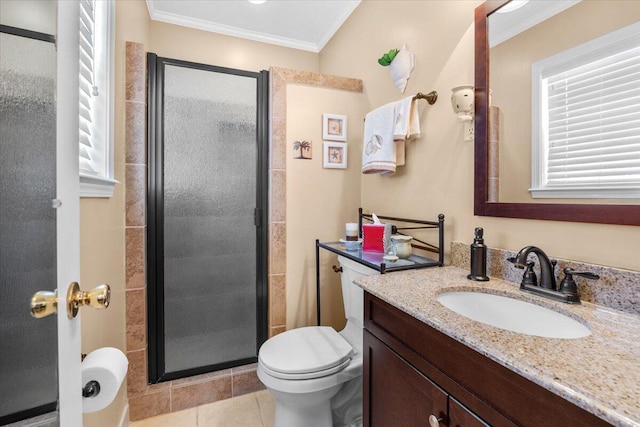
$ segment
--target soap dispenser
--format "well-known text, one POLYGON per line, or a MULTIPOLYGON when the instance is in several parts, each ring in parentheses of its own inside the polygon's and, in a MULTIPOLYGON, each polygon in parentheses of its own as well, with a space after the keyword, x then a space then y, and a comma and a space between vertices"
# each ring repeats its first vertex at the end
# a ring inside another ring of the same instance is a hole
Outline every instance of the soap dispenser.
POLYGON ((470 280, 479 281, 487 281, 490 279, 486 274, 487 252, 487 247, 484 243, 483 234, 483 228, 479 227, 475 229, 474 241, 470 247, 470 266, 471 270, 469 275, 466 277, 470 280))

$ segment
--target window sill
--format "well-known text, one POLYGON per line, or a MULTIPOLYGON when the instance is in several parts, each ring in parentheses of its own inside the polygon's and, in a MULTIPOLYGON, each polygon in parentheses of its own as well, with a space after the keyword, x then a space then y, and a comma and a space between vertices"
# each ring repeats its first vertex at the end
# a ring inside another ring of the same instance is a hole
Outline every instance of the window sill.
POLYGON ((640 189, 636 188, 623 188, 619 187, 613 188, 575 188, 568 187, 564 188, 536 188, 529 189, 532 198, 555 198, 590 199, 636 199, 640 198, 640 189))
POLYGON ((80 198, 112 198, 115 185, 119 183, 118 181, 113 179, 83 174, 81 172, 80 177, 80 198))

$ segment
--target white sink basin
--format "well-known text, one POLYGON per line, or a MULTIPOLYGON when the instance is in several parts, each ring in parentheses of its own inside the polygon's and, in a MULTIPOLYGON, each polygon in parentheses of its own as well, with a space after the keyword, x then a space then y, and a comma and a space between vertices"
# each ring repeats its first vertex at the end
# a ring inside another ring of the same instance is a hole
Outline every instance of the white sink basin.
POLYGON ((473 320, 502 329, 524 334, 550 338, 559 338, 572 339, 581 338, 591 335, 591 331, 583 324, 561 313, 530 303, 507 297, 479 292, 464 292, 449 292, 438 295, 437 299, 441 304, 459 314, 473 320))

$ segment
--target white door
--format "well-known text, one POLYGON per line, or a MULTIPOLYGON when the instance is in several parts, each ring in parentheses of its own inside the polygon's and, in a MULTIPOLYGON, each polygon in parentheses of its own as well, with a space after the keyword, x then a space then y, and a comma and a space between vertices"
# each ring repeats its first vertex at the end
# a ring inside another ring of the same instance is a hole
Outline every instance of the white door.
POLYGON ((61 202, 57 210, 57 271, 58 307, 58 395, 60 426, 65 427, 82 426, 81 342, 81 313, 71 320, 63 303, 69 286, 73 282, 79 282, 80 276, 79 201, 79 164, 78 160, 79 110, 78 98, 79 88, 79 5, 77 1, 58 1, 57 31, 56 41, 57 49, 57 189, 57 199, 61 202))
POLYGON ((59 420, 62 427, 82 427, 82 401, 80 332, 80 316, 69 319, 65 303, 68 285, 79 280, 78 87, 78 2, 58 1, 57 9, 49 2, 2 2, 2 22, 0 69, 2 80, 0 88, 0 243, 0 379, 0 421, 27 418, 59 408, 59 420), (57 315, 35 320, 29 316, 29 299, 35 290, 51 291, 58 288, 57 315), (31 20, 23 17, 37 18, 50 17, 51 21, 45 32, 30 28, 31 20), (19 17, 8 23, 9 16, 19 17), (57 364, 55 361, 57 334, 57 364))

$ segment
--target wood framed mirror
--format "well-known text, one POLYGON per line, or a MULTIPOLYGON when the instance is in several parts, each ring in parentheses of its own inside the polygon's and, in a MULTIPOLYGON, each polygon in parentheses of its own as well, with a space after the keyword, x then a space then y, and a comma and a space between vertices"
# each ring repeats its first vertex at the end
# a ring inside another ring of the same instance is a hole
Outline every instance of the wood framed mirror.
POLYGON ((580 203, 567 203, 511 202, 489 201, 489 151, 489 123, 490 51, 488 37, 488 17, 509 1, 501 0, 489 0, 475 9, 475 126, 474 167, 474 215, 484 216, 595 223, 629 225, 640 225, 640 205, 637 200, 622 201, 626 204, 603 204, 580 201, 580 203))

